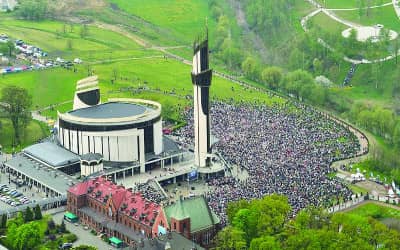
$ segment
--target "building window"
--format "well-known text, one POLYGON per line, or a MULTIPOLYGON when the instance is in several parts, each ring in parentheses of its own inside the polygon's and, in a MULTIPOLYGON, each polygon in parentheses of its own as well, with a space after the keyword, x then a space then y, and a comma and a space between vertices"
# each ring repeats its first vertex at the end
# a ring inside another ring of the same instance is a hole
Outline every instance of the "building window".
POLYGON ((176 231, 176 222, 174 222, 174 228, 176 231))

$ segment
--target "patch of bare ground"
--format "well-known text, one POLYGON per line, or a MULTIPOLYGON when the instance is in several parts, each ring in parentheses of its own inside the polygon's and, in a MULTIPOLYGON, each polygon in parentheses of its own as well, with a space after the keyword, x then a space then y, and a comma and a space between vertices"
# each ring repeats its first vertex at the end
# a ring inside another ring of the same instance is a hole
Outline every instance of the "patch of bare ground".
POLYGON ((84 10, 89 9, 99 9, 104 8, 108 6, 107 2, 103 0, 56 0, 54 1, 49 1, 50 6, 51 10, 58 14, 59 15, 68 15, 76 11, 84 10))

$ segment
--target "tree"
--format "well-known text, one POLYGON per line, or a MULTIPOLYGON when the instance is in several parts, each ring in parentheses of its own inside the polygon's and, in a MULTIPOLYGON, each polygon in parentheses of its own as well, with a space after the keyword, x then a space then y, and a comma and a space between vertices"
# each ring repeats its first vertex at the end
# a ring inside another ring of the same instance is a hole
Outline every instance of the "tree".
POLYGON ((292 94, 298 98, 300 97, 307 98, 309 94, 306 90, 308 90, 310 85, 314 84, 314 80, 312 76, 308 72, 301 70, 298 70, 291 72, 286 75, 283 80, 283 84, 286 90, 291 94, 292 94))
POLYGON ((253 250, 260 250, 258 249, 267 250, 280 250, 281 248, 279 243, 276 239, 275 237, 269 236, 264 236, 266 237, 256 238, 251 241, 250 248, 248 249, 253 250))
POLYGON ((51 219, 47 222, 48 226, 49 231, 50 230, 54 230, 56 227, 55 222, 51 219))
POLYGON ((47 1, 45 0, 22 0, 24 1, 19 1, 19 6, 17 11, 16 12, 17 15, 22 18, 32 20, 39 20, 43 19, 46 16, 48 8, 47 1))
POLYGON ((9 41, 6 43, 8 50, 8 57, 9 55, 10 59, 15 51, 15 44, 14 46, 13 42, 9 41))
POLYGON ((62 221, 59 228, 59 232, 62 233, 66 232, 66 228, 64 220, 62 220, 62 221))
POLYGON ((319 75, 323 73, 323 66, 321 60, 317 59, 319 58, 314 58, 313 63, 313 67, 315 75, 319 75))
POLYGON ((216 242, 218 246, 216 249, 218 249, 222 250, 227 249, 240 250, 246 247, 246 242, 244 238, 244 233, 241 231, 231 226, 226 226, 223 230, 219 232, 216 238, 216 242))
POLYGON ((35 249, 35 247, 39 246, 41 242, 40 229, 39 224, 36 222, 32 222, 30 223, 24 224, 16 229, 14 239, 14 241, 12 245, 14 249, 20 249, 18 250, 29 249, 35 249))
POLYGON ((268 86, 272 89, 277 89, 280 82, 282 78, 282 69, 277 67, 267 67, 262 71, 261 78, 264 83, 268 84, 268 86))
POLYGON ((7 41, 7 43, 0 43, 0 53, 4 54, 2 55, 7 55, 11 58, 13 55, 15 51, 15 46, 13 42, 11 41, 7 41))
POLYGON ((24 214, 24 219, 25 223, 28 222, 32 221, 34 218, 33 212, 32 211, 30 207, 27 207, 24 214))
POLYGON ((82 38, 86 38, 84 37, 88 36, 89 32, 89 29, 87 25, 85 24, 81 27, 80 32, 80 37, 82 38))
POLYGON ((42 219, 42 214, 41 209, 38 203, 34 208, 34 218, 35 220, 39 220, 42 219))
POLYGON ((116 81, 118 76, 118 72, 117 68, 113 68, 112 75, 114 81, 116 81))
POLYGON ((4 228, 2 229, 6 228, 7 224, 7 215, 5 214, 3 214, 1 220, 1 228, 4 228))
POLYGON ((72 50, 73 48, 73 44, 72 40, 68 39, 67 42, 66 46, 67 50, 72 50))
POLYGON ((12 86, 7 86, 3 88, 1 102, 3 103, 3 107, 5 111, 12 123, 14 130, 14 138, 17 145, 21 143, 21 134, 26 127, 28 123, 31 118, 31 114, 29 110, 32 104, 32 98, 29 94, 27 90, 23 88, 10 85, 12 86))
POLYGON ((257 63, 255 59, 251 57, 247 57, 242 63, 241 67, 244 74, 250 78, 254 80, 255 80, 258 78, 257 73, 257 67, 258 67, 257 63))
POLYGON ((394 129, 393 136, 393 143, 395 147, 400 148, 400 121, 398 121, 394 129))

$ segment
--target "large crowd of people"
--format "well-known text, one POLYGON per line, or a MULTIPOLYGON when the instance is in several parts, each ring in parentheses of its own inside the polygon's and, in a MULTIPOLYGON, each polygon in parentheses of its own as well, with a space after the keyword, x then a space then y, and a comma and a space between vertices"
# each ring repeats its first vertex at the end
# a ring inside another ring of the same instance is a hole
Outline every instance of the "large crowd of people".
POLYGON ((146 183, 141 183, 137 185, 136 184, 137 191, 138 191, 147 199, 158 204, 159 204, 166 199, 165 195, 163 195, 161 191, 152 185, 153 184, 148 182, 146 183))
MULTIPOLYGON (((213 151, 219 152, 229 164, 238 166, 248 172, 249 177, 245 180, 241 180, 235 176, 228 176, 210 179, 208 183, 211 187, 211 191, 206 194, 210 206, 220 217, 223 225, 227 223, 225 210, 229 201, 258 198, 273 193, 286 195, 293 210, 293 215, 303 208, 309 205, 328 205, 329 201, 335 198, 350 199, 351 191, 337 180, 328 178, 327 174, 334 170, 330 168, 331 162, 342 158, 347 158, 358 153, 360 146, 356 137, 346 128, 333 121, 312 108, 298 104, 288 103, 270 107, 265 105, 244 103, 234 104, 216 102, 211 105, 212 134, 218 138, 218 142, 213 145, 213 151)), ((193 109, 186 109, 188 124, 176 132, 182 145, 193 147, 193 109)))

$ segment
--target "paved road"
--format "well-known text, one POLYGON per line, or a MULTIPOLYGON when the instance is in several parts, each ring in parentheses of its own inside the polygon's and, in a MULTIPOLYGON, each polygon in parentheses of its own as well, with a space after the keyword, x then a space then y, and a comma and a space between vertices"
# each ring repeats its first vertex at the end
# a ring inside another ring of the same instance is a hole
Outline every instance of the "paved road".
POLYGON ((400 19, 400 5, 399 0, 392 0, 392 3, 395 11, 399 19, 400 19))
MULTIPOLYGON (((84 230, 82 225, 80 223, 77 227, 73 223, 66 222, 66 228, 72 233, 78 236, 78 240, 74 243, 74 246, 83 245, 83 244, 97 247, 99 250, 103 250, 114 249, 114 248, 96 236, 90 233, 90 230, 84 230)), ((55 223, 60 224, 63 219, 64 213, 66 212, 62 211, 64 212, 57 213, 53 215, 53 219, 55 223)))

